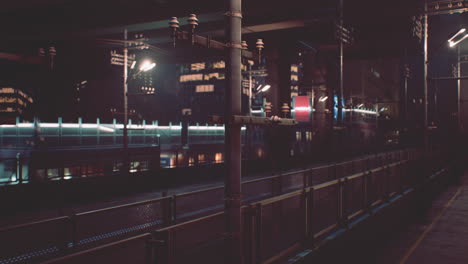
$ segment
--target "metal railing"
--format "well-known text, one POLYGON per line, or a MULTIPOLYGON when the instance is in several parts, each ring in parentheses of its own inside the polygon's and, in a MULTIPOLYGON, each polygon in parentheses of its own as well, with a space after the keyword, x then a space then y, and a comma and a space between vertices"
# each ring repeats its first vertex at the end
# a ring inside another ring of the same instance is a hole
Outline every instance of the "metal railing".
MULTIPOLYGON (((48 229, 42 227, 43 223, 39 222, 1 229, 0 234, 0 244, 12 244, 0 249, 1 256, 0 263, 22 263, 71 253, 114 242, 143 233, 158 229, 158 238, 162 237, 166 244, 171 236, 175 236, 177 243, 190 243, 194 241, 178 238, 191 235, 191 238, 207 236, 206 243, 217 247, 222 243, 223 222, 223 197, 224 187, 213 188, 80 213, 42 222, 49 223, 48 229), (9 237, 16 237, 17 242, 29 237, 33 233, 35 238, 26 243, 10 243, 9 237), (56 238, 52 239, 45 235, 35 235, 36 228, 39 232, 55 234, 56 238), (195 230, 191 230, 191 226, 198 226, 195 230)), ((291 224, 294 228, 303 228, 298 230, 290 230, 290 236, 294 237, 299 233, 313 233, 317 235, 341 224, 344 212, 355 215, 369 207, 370 201, 384 200, 412 183, 406 181, 400 177, 409 159, 413 163, 421 156, 414 150, 390 152, 371 156, 360 159, 287 173, 243 182, 245 225, 250 231, 249 236, 257 236, 250 232, 260 232, 257 226, 264 221, 272 221, 272 216, 281 212, 278 223, 270 223, 263 226, 264 230, 277 228, 283 222, 298 221, 306 216, 310 219, 312 207, 314 212, 320 212, 321 218, 312 220, 313 224, 304 229, 303 225, 291 224), (295 210, 302 208, 299 216, 295 210), (247 224, 256 222, 254 226, 247 224), (400 175, 391 177, 387 175, 400 175)), ((256 259, 270 257, 270 252, 275 252, 282 246, 261 244, 261 241, 269 241, 268 237, 263 237, 255 247, 262 247, 254 253, 256 259)), ((263 231, 264 236, 272 233, 263 231)), ((434 158, 427 155, 425 159, 434 158)), ((202 241, 194 242, 203 245, 202 241)), ((179 245, 171 245, 173 249, 179 245)))
MULTIPOLYGON (((335 179, 313 185, 308 185, 308 180, 303 181, 303 188, 246 205, 242 207, 243 221, 243 253, 244 263, 273 263, 279 259, 307 245, 311 245, 320 241, 331 232, 340 228, 347 229, 354 219, 364 214, 371 215, 375 208, 401 198, 405 191, 426 179, 428 175, 435 174, 441 177, 450 171, 442 167, 447 160, 438 153, 431 153, 424 155, 416 152, 382 155, 376 162, 366 159, 367 170, 352 174, 346 174, 346 167, 353 168, 350 164, 335 167, 330 169, 335 179), (422 168, 426 168, 423 173, 432 173, 420 176, 422 168), (340 178, 340 174, 348 175, 340 178)), ((172 264, 192 262, 197 263, 223 263, 223 213, 218 213, 185 223, 158 230, 155 235, 157 239, 162 240, 156 250, 158 257, 156 263, 172 264)), ((300 172, 304 179, 312 175, 307 170, 300 172)))

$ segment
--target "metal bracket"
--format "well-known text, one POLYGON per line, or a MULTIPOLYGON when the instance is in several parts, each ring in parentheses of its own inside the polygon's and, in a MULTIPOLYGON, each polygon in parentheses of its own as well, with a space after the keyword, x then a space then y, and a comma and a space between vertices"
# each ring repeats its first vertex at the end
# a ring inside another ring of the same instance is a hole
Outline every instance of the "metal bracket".
POLYGON ((233 11, 235 12, 229 11, 228 11, 224 13, 225 16, 229 16, 234 17, 243 18, 242 13, 243 12, 237 11, 233 11))
POLYGON ((241 194, 230 197, 226 197, 224 198, 224 202, 225 206, 229 208, 229 207, 236 206, 241 206, 241 194))
POLYGON ((237 43, 227 42, 229 43, 225 43, 225 47, 229 48, 233 47, 231 48, 235 48, 242 49, 242 45, 237 43))

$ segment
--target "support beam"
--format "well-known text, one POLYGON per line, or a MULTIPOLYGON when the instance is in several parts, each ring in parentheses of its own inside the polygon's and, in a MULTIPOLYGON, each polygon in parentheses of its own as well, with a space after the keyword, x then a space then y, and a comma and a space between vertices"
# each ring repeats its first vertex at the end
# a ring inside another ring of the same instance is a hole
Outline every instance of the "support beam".
MULTIPOLYGON (((343 59, 344 47, 343 39, 340 35, 339 40, 339 85, 338 98, 338 102, 337 109, 338 107, 337 119, 337 123, 339 127, 342 126, 343 116, 343 102, 342 102, 344 97, 343 86, 343 73, 344 67, 343 63, 344 63, 343 59)), ((344 7, 343 4, 343 0, 339 0, 339 26, 342 30, 343 26, 343 11, 344 7)))
POLYGON ((461 79, 461 72, 460 53, 460 47, 458 44, 457 49, 457 92, 457 127, 458 131, 461 131, 461 118, 460 99, 461 79))
POLYGON ((424 2, 424 6, 423 27, 423 64, 423 86, 424 92, 423 90, 424 118, 423 128, 424 130, 424 145, 427 151, 428 145, 428 130, 427 132, 428 124, 428 27, 427 2, 424 2))
MULTIPOLYGON (((225 263, 232 264, 242 264, 241 217, 241 125, 231 122, 225 122, 225 161, 226 165, 224 202, 226 243, 225 244, 225 263)), ((225 113, 226 117, 226 121, 235 115, 241 115, 241 60, 242 50, 241 41, 242 15, 241 0, 225 0, 228 8, 226 15, 226 89, 225 97, 226 107, 225 113)))

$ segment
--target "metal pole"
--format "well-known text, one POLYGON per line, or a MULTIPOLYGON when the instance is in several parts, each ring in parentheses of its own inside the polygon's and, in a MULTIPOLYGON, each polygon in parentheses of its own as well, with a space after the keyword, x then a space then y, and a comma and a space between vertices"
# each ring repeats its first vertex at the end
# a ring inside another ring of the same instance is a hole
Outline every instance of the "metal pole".
POLYGON ((241 4, 241 0, 227 0, 226 3, 229 8, 226 13, 226 44, 227 48, 226 61, 226 88, 225 100, 226 104, 225 117, 225 126, 226 130, 225 139, 226 168, 225 183, 225 193, 224 195, 225 209, 226 256, 225 263, 236 264, 242 263, 241 216, 241 125, 231 123, 232 116, 241 114, 241 31, 242 21, 241 4))
POLYGON ((423 47, 424 51, 423 60, 424 65, 423 66, 423 83, 424 93, 423 97, 424 109, 424 121, 423 126, 424 140, 424 144, 426 151, 428 147, 428 130, 427 132, 428 124, 428 24, 427 5, 426 1, 424 4, 424 15, 423 20, 424 18, 423 29, 423 47))
MULTIPOLYGON (((127 44, 125 41, 124 46, 124 51, 123 49, 124 57, 124 64, 123 66, 124 70, 123 74, 124 96, 124 116, 123 133, 123 137, 124 159, 124 163, 123 168, 126 174, 129 170, 128 149, 128 132, 127 128, 128 120, 128 99, 127 95, 128 91, 127 81, 128 75, 128 67, 127 69, 128 61, 128 51, 127 44)), ((127 29, 124 29, 124 41, 128 40, 127 39, 127 29)))
POLYGON ((461 81, 460 76, 461 78, 461 72, 460 53, 460 46, 457 46, 457 89, 457 127, 458 131, 461 131, 461 120, 460 101, 460 97, 461 81))
POLYGON ((438 88, 438 82, 437 80, 433 82, 434 86, 434 114, 433 121, 435 124, 439 124, 438 121, 438 88))
MULTIPOLYGON (((343 45, 343 37, 344 36, 340 35, 339 40, 339 84, 338 105, 338 113, 337 117, 338 121, 338 125, 340 126, 342 125, 343 113, 343 106, 342 102, 343 98, 343 52, 344 54, 343 45)), ((340 32, 344 31, 343 30, 343 11, 344 7, 343 4, 343 0, 339 0, 339 22, 340 32)))
POLYGON ((408 74, 407 72, 408 68, 409 67, 405 66, 404 79, 404 124, 405 128, 407 126, 408 118, 408 74))
POLYGON ((253 86, 252 79, 252 66, 249 62, 248 64, 249 78, 249 91, 248 108, 248 115, 250 116, 252 113, 252 108, 251 110, 252 105, 252 101, 251 103, 252 97, 252 84, 253 86))

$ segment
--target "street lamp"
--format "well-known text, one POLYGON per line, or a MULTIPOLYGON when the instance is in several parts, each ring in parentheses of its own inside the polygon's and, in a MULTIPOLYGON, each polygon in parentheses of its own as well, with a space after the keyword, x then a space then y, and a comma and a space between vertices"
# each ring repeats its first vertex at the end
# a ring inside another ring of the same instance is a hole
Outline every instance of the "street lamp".
POLYGON ((321 96, 319 99, 320 102, 325 102, 328 98, 328 96, 321 96))
POLYGON ((269 84, 264 84, 266 85, 259 85, 256 90, 256 94, 260 94, 259 93, 268 91, 271 87, 269 84))
MULTIPOLYGON (((460 53, 460 48, 461 47, 457 46, 457 63, 456 67, 457 89, 457 126, 459 130, 461 126, 461 118, 460 103, 460 99, 461 79, 460 81, 461 74, 460 53)), ((449 46, 449 47, 453 48, 462 41, 468 37, 468 35, 466 32, 466 28, 461 28, 457 33, 448 40, 449 46)))
MULTIPOLYGON (((123 136, 124 158, 124 169, 127 173, 130 168, 128 153, 128 127, 127 129, 128 121, 128 84, 129 80, 137 77, 140 73, 149 71, 155 67, 156 63, 149 60, 145 60, 141 62, 139 66, 138 71, 131 76, 129 79, 127 75, 128 69, 127 70, 128 65, 127 61, 128 53, 128 49, 125 44, 124 51, 124 65, 123 63, 124 71, 124 113, 123 136)), ((135 59, 130 67, 132 71, 137 63, 135 59)), ((127 37, 127 31, 125 28, 124 34, 125 40, 127 37)))
POLYGON ((459 43, 468 37, 468 34, 464 33, 466 32, 466 29, 464 28, 462 28, 453 36, 448 40, 449 46, 449 47, 453 48, 454 47, 459 43))

